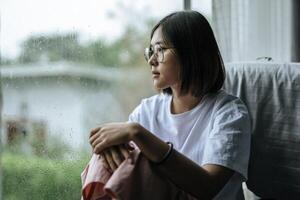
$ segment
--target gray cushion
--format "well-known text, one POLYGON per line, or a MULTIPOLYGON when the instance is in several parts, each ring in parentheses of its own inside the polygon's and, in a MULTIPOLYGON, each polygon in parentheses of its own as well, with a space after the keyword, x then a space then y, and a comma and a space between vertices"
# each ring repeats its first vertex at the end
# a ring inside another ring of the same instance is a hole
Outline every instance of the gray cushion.
POLYGON ((252 130, 251 153, 249 165, 249 178, 247 182, 248 188, 257 195, 264 198, 293 199, 300 198, 300 64, 292 63, 288 64, 278 63, 268 63, 260 62, 252 63, 229 63, 225 65, 227 75, 224 86, 226 91, 241 98, 247 106, 251 115, 252 123, 252 130))

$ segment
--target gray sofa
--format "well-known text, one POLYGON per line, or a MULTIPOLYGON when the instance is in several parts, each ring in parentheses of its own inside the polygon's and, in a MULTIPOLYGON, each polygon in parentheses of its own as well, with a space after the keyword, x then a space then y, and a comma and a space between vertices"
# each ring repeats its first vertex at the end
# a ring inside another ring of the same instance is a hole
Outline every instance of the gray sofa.
POLYGON ((224 88, 226 91, 241 98, 247 106, 251 115, 252 125, 252 130, 251 153, 249 165, 249 176, 246 184, 249 190, 258 196, 264 199, 300 199, 300 63, 284 63, 262 62, 250 62, 246 63, 229 63, 225 64, 226 72, 227 76, 225 81, 224 88))

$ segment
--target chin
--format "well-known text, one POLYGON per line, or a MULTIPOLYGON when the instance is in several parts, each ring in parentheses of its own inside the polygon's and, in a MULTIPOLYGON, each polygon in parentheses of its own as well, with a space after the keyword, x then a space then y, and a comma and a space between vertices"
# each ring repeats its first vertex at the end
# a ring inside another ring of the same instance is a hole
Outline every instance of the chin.
POLYGON ((163 91, 161 90, 165 89, 169 87, 162 87, 154 85, 154 89, 158 91, 163 91))
POLYGON ((168 82, 159 80, 153 80, 153 85, 156 90, 162 90, 170 87, 170 84, 168 82))
POLYGON ((167 87, 163 84, 155 81, 153 83, 154 88, 158 90, 161 90, 167 87))

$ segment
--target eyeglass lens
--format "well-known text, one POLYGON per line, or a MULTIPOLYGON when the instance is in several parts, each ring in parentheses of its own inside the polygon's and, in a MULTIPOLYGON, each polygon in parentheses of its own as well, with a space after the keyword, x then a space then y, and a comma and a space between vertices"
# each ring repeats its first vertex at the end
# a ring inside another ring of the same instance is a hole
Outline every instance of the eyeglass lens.
POLYGON ((146 61, 148 62, 148 61, 154 53, 155 56, 157 56, 158 62, 162 62, 163 58, 163 49, 160 45, 156 45, 153 47, 146 48, 144 53, 146 61))

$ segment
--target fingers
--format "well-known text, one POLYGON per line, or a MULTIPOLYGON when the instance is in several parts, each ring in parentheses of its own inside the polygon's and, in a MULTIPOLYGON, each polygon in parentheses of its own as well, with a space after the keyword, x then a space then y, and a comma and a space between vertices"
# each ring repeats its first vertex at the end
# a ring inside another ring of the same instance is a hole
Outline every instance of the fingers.
POLYGON ((104 150, 107 146, 108 145, 110 144, 106 142, 109 140, 105 140, 102 136, 103 135, 100 135, 101 128, 97 128, 99 129, 94 129, 95 131, 98 130, 98 132, 96 132, 90 137, 89 142, 91 145, 94 151, 94 153, 98 153, 98 154, 104 150))
POLYGON ((93 132, 93 134, 91 131, 91 135, 89 140, 90 144, 94 147, 93 145, 95 142, 95 140, 99 138, 99 134, 96 134, 100 131, 100 127, 97 132, 93 132))
POLYGON ((105 149, 109 147, 114 145, 112 140, 108 139, 106 135, 107 135, 107 132, 103 133, 103 131, 106 129, 102 127, 97 127, 99 128, 96 128, 91 131, 91 135, 92 135, 89 140, 90 143, 93 148, 94 152, 95 153, 99 154, 101 152, 105 149))
POLYGON ((111 170, 109 165, 107 161, 106 160, 104 152, 100 153, 101 160, 103 164, 104 168, 108 169, 106 170, 111 170))
POLYGON ((117 168, 117 166, 113 159, 113 158, 109 149, 108 149, 104 151, 104 155, 107 165, 108 163, 109 168, 111 171, 112 172, 116 170, 117 168))
POLYGON ((110 124, 105 124, 100 127, 91 130, 89 141, 93 148, 95 153, 99 153, 105 149, 111 146, 118 145, 123 143, 127 143, 129 138, 129 131, 127 131, 127 127, 124 124, 120 123, 112 123, 110 124))
POLYGON ((129 157, 129 150, 124 146, 126 145, 119 145, 118 147, 120 152, 121 152, 122 155, 125 159, 129 157))
POLYGON ((110 148, 114 145, 111 145, 109 141, 104 139, 102 140, 101 138, 97 138, 92 144, 93 149, 94 153, 98 154, 105 150, 105 149, 110 148))
POLYGON ((90 138, 101 129, 101 127, 98 127, 93 129, 90 131, 90 138))
POLYGON ((110 148, 110 152, 112 156, 113 160, 117 166, 117 167, 121 165, 121 164, 125 158, 123 156, 120 152, 118 148, 119 147, 113 146, 115 147, 110 148))
POLYGON ((117 145, 119 146, 114 146, 104 150, 100 155, 104 156, 103 157, 103 166, 111 172, 115 171, 129 155, 129 151, 123 146, 125 145, 117 145))

